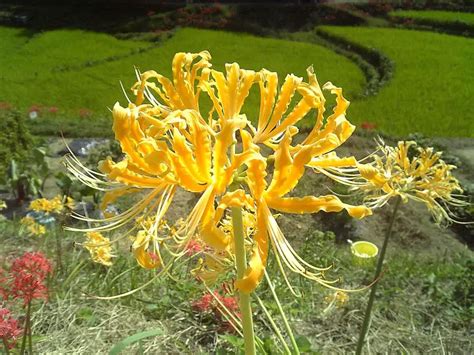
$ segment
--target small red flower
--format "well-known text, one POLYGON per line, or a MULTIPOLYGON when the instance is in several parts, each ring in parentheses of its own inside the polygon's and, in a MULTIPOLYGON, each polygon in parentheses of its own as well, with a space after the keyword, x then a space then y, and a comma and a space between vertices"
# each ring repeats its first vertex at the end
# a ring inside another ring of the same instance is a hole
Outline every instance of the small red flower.
POLYGON ((12 317, 10 312, 8 309, 0 307, 0 338, 5 342, 9 349, 13 348, 15 346, 16 340, 22 332, 18 324, 18 321, 12 317))
POLYGON ((7 288, 8 282, 8 277, 6 271, 1 268, 0 269, 0 298, 4 299, 2 300, 6 300, 8 299, 9 291, 7 288))
POLYGON ((15 298, 23 299, 25 305, 32 301, 34 299, 47 299, 47 288, 44 282, 46 278, 52 271, 51 263, 44 257, 42 253, 36 252, 26 253, 21 257, 14 260, 11 267, 10 272, 12 280, 11 287, 11 295, 15 298))
POLYGON ((211 294, 207 293, 197 300, 192 303, 192 308, 200 312, 206 312, 211 311, 213 307, 211 307, 212 304, 214 300, 213 296, 211 294))
POLYGON ((376 128, 378 126, 374 123, 373 123, 365 121, 361 124, 361 128, 365 130, 372 130, 376 128))
POLYGON ((12 108, 12 105, 10 103, 6 102, 0 102, 0 110, 8 110, 12 108))
POLYGON ((33 105, 29 107, 31 108, 28 109, 28 113, 35 112, 39 114, 41 111, 41 106, 36 104, 33 105))
POLYGON ((86 108, 81 108, 79 111, 79 116, 82 118, 90 117, 92 115, 92 111, 86 108))
POLYGON ((197 241, 193 240, 191 240, 187 246, 186 249, 186 255, 190 257, 202 251, 202 247, 197 241))
POLYGON ((48 112, 54 114, 55 114, 59 111, 58 107, 54 106, 50 106, 52 107, 49 107, 48 112))
POLYGON ((221 309, 223 305, 230 313, 237 317, 241 318, 240 312, 237 312, 239 308, 238 303, 236 298, 231 296, 226 297, 222 296, 215 290, 213 295, 209 293, 204 294, 201 298, 197 300, 192 303, 192 308, 196 311, 200 313, 209 313, 213 314, 215 320, 219 326, 219 330, 223 332, 231 332, 235 330, 231 323, 227 319, 227 312, 221 309))

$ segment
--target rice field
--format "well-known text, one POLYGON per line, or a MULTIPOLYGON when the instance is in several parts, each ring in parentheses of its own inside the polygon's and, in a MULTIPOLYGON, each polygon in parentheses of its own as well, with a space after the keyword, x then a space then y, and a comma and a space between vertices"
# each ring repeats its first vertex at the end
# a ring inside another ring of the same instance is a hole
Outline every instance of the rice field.
POLYGON ((462 12, 447 11, 427 10, 420 11, 414 10, 401 10, 395 11, 389 13, 390 16, 419 20, 427 20, 435 22, 454 22, 461 23, 474 26, 474 13, 462 12))
MULTIPOLYGON (((243 68, 257 70, 264 68, 278 72, 282 81, 287 73, 294 73, 304 77, 306 68, 313 64, 320 81, 324 83, 330 78, 336 84, 343 87, 348 98, 360 91, 365 81, 363 74, 354 63, 324 47, 319 45, 264 38, 219 31, 186 28, 177 30, 170 39, 158 44, 128 40, 120 40, 108 35, 79 31, 62 30, 30 35, 21 30, 2 27, 0 31, 0 51, 9 54, 0 58, 0 100, 25 111, 33 105, 59 108, 55 117, 47 116, 42 122, 31 125, 35 133, 52 134, 59 130, 68 135, 107 135, 110 131, 107 127, 110 122, 108 109, 117 101, 126 102, 120 83, 129 89, 135 80, 134 67, 143 71, 154 69, 167 75, 171 73, 171 59, 175 52, 209 50, 213 57, 213 65, 221 70, 226 62, 238 61, 243 68)), ((256 114, 258 107, 258 92, 248 100, 247 112, 256 114)))
POLYGON ((374 96, 354 102, 351 107, 351 116, 354 122, 359 123, 369 121, 374 123, 385 132, 405 136, 416 131, 431 136, 474 137, 474 108, 470 103, 474 90, 474 84, 471 80, 474 76, 474 39, 430 32, 387 28, 343 27, 334 27, 326 26, 323 30, 352 42, 380 51, 394 62, 395 69, 392 79, 374 96))

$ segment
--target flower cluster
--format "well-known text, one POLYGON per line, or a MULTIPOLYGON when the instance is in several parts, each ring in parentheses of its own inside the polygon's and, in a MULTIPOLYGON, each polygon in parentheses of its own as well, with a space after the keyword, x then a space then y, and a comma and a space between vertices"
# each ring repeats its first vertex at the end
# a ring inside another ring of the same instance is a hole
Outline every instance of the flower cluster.
POLYGON ((209 293, 204 294, 201 298, 191 303, 192 309, 200 314, 211 314, 220 326, 222 331, 231 331, 234 329, 231 322, 228 319, 230 314, 237 318, 240 318, 239 307, 237 299, 231 296, 223 296, 214 290, 213 294, 209 293))
POLYGON ((74 208, 74 200, 70 197, 66 197, 64 198, 58 195, 52 199, 41 198, 34 200, 30 203, 29 209, 36 212, 41 212, 46 214, 55 213, 57 214, 62 213, 65 208, 72 209, 74 208))
POLYGON ((224 72, 211 69, 211 55, 206 51, 198 53, 176 53, 172 63, 173 80, 153 71, 137 73, 138 81, 132 88, 135 100, 124 107, 117 102, 113 109, 113 130, 125 156, 120 162, 107 159, 99 164, 100 173, 87 168, 74 156, 67 157, 67 164, 71 172, 82 182, 105 193, 102 208, 124 195, 137 194, 143 198, 129 209, 115 216, 99 220, 76 216, 93 224, 82 231, 109 231, 136 221, 138 216, 152 217, 153 222, 135 235, 132 248, 139 264, 147 268, 164 267, 187 253, 188 246, 194 241, 208 248, 207 254, 215 253, 212 260, 223 258, 233 261, 234 245, 229 221, 231 208, 240 208, 247 212, 244 226, 249 263, 244 277, 236 281, 236 288, 245 293, 253 292, 263 276, 271 245, 283 273, 283 266, 303 276, 325 285, 331 284, 324 279, 323 270, 304 261, 291 246, 280 229, 272 211, 291 213, 339 212, 345 210, 353 217, 362 218, 372 213, 366 206, 347 205, 334 195, 294 197, 287 196, 296 187, 307 169, 335 178, 343 168, 356 168, 357 160, 353 157, 338 157, 334 151, 350 137, 354 129, 344 116, 349 103, 342 95, 342 90, 329 82, 321 87, 311 67, 307 69, 308 80, 288 74, 280 86, 277 73, 264 69, 257 71, 242 69, 237 63, 227 64, 224 72), (178 188, 200 194, 199 199, 183 224, 172 233, 161 233, 159 228, 178 188), (260 102, 258 117, 249 117, 244 113, 246 100, 252 90, 259 90, 260 102), (304 118, 314 121, 314 128, 304 137, 294 139, 299 130, 296 124, 304 118), (336 104, 331 115, 326 115, 324 90, 336 96, 336 104), (199 104, 204 94, 211 107, 206 113, 199 104))
POLYGON ((41 225, 42 224, 36 222, 34 218, 30 216, 26 216, 21 219, 20 223, 24 226, 26 227, 28 234, 35 236, 40 236, 45 234, 46 230, 45 226, 41 225))
POLYGON ((392 197, 399 196, 405 204, 409 199, 424 203, 428 208, 437 224, 453 222, 455 217, 450 212, 450 206, 465 206, 469 204, 461 198, 462 189, 458 181, 452 174, 452 170, 457 167, 447 164, 441 159, 442 152, 434 152, 433 148, 427 148, 419 147, 415 141, 399 141, 396 148, 385 145, 382 140, 379 144, 380 155, 375 155, 373 163, 365 164, 359 164, 358 167, 364 181, 356 188, 364 193, 368 205, 373 208, 385 205, 392 197))
POLYGON ((2 339, 4 344, 10 349, 14 347, 17 339, 22 332, 21 328, 20 328, 17 320, 12 317, 11 312, 7 309, 0 306, 0 339, 2 339))
POLYGON ((27 252, 22 256, 14 260, 11 265, 8 276, 5 272, 0 273, 0 281, 2 281, 1 293, 4 299, 11 297, 14 299, 22 299, 25 305, 29 303, 34 299, 47 299, 48 291, 46 284, 46 279, 52 272, 52 268, 51 264, 45 256, 39 252, 27 252))
POLYGON ((344 306, 348 301, 349 297, 347 293, 342 291, 336 291, 330 295, 325 297, 325 302, 332 306, 333 305, 340 307, 344 306))
POLYGON ((99 263, 106 266, 111 266, 112 262, 111 260, 114 255, 112 255, 112 249, 111 244, 109 238, 104 237, 101 233, 97 232, 86 232, 86 242, 83 243, 83 245, 90 253, 91 257, 94 262, 99 263))
POLYGON ((29 206, 30 213, 21 220, 21 224, 26 227, 28 234, 38 236, 46 234, 46 229, 44 225, 55 221, 55 217, 53 216, 63 215, 67 212, 72 211, 75 207, 75 201, 70 197, 66 196, 62 197, 59 195, 51 199, 41 198, 32 201, 29 206))

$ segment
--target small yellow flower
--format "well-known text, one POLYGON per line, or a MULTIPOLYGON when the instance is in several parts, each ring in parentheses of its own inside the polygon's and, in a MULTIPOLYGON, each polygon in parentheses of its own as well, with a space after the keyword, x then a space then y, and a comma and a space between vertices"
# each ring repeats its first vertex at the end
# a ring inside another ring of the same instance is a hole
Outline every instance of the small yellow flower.
POLYGON ((86 233, 87 240, 82 244, 90 253, 91 257, 94 262, 102 264, 106 266, 111 266, 112 262, 111 260, 114 255, 112 255, 112 251, 111 244, 109 238, 105 237, 99 232, 90 232, 86 233))
POLYGON ((46 234, 46 228, 42 225, 36 222, 32 217, 26 216, 21 219, 20 223, 25 226, 28 232, 28 234, 36 236, 40 236, 46 234))
POLYGON ((330 295, 325 297, 325 301, 328 305, 325 311, 322 312, 324 312, 328 310, 333 306, 335 306, 339 308, 344 306, 349 300, 349 296, 346 292, 342 291, 336 291, 330 295))
POLYGON ((42 198, 34 200, 30 203, 29 209, 34 211, 37 212, 42 212, 47 214, 52 213, 60 213, 63 211, 64 205, 63 207, 63 202, 61 196, 57 195, 59 196, 54 197, 53 199, 49 200, 45 198, 42 198))
POLYGON ((379 144, 380 155, 375 155, 372 164, 359 164, 358 168, 364 180, 357 188, 363 192, 368 205, 372 208, 383 207, 392 197, 400 196, 404 203, 411 199, 425 204, 431 213, 437 224, 457 222, 450 211, 450 206, 461 207, 469 204, 461 198, 462 189, 458 181, 452 174, 452 170, 457 167, 447 164, 441 159, 442 152, 434 152, 433 148, 426 148, 418 147, 415 141, 399 141, 396 148, 385 145, 382 140, 379 144))
POLYGON ((0 200, 0 211, 6 208, 7 208, 6 202, 2 200, 0 200))
POLYGON ((67 195, 64 205, 65 206, 69 209, 71 210, 75 209, 76 205, 76 203, 72 197, 68 196, 67 195))

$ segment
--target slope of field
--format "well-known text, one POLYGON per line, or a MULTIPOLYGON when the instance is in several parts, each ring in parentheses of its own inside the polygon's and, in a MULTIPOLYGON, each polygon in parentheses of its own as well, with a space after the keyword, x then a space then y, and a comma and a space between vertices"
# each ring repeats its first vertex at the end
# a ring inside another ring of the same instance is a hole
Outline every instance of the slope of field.
POLYGON ((352 106, 352 117, 355 122, 372 121, 385 132, 402 135, 418 132, 433 136, 474 137, 474 107, 471 102, 474 91, 474 65, 474 39, 434 33, 386 28, 338 27, 325 26, 322 30, 364 46, 379 50, 392 59, 396 65, 393 78, 376 96, 354 102, 352 106))
MULTIPOLYGON (((59 108, 61 114, 56 117, 39 118, 33 127, 34 132, 46 134, 61 130, 68 135, 106 135, 111 132, 102 132, 110 123, 107 107, 111 107, 117 101, 126 102, 120 87, 121 81, 127 89, 135 80, 134 66, 143 71, 153 69, 168 75, 171 73, 171 59, 177 51, 195 51, 208 50, 212 53, 214 68, 223 69, 224 63, 236 61, 244 68, 257 70, 264 67, 278 72, 282 79, 288 72, 303 76, 307 67, 313 65, 321 83, 329 80, 345 89, 346 96, 350 97, 360 91, 365 82, 362 72, 349 60, 321 46, 218 31, 191 29, 179 29, 172 38, 160 44, 119 40, 107 35, 78 31, 52 31, 26 38, 20 29, 0 28, 0 49, 2 53, 0 64, 0 101, 9 103, 18 108, 26 111, 31 105, 54 106, 59 108), (91 111, 90 117, 77 118, 81 109, 91 111)), ((257 92, 248 101, 250 117, 257 112, 258 97, 257 92)))
POLYGON ((414 19, 417 20, 427 20, 435 22, 456 22, 474 26, 474 13, 459 12, 445 11, 439 11, 429 10, 423 11, 409 10, 403 11, 394 11, 389 14, 391 16, 414 19))

